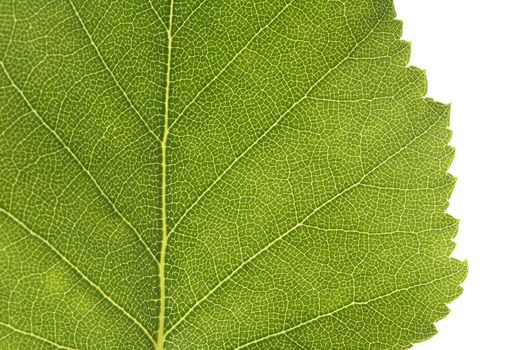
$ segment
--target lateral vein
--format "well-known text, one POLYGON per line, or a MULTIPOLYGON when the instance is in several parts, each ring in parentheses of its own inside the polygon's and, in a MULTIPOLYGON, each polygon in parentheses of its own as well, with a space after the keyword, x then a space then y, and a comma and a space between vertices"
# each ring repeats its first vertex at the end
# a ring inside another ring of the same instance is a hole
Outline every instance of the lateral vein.
POLYGON ((107 72, 109 73, 116 85, 122 93, 128 103, 134 112, 138 115, 142 122, 148 130, 148 132, 154 136, 157 141, 160 141, 158 135, 151 129, 149 125, 135 106, 127 93, 118 81, 112 70, 109 67, 102 55, 98 47, 95 43, 91 34, 87 29, 77 9, 73 3, 72 0, 68 0, 74 12, 90 42, 97 54, 107 72))
POLYGON ((125 222, 127 226, 131 228, 154 261, 158 264, 159 260, 155 256, 138 231, 133 225, 117 208, 115 204, 105 192, 88 169, 84 165, 79 158, 65 142, 60 136, 43 118, 40 114, 33 106, 22 90, 18 86, 14 81, 7 70, 3 62, 0 62, 0 66, 13 87, 22 98, 31 111, 39 120, 42 124, 59 142, 66 150, 80 167, 85 174, 89 177, 99 192, 106 200, 118 216, 125 222))
POLYGON ((0 321, 0 325, 14 332, 27 336, 32 337, 46 343, 54 346, 58 349, 71 350, 78 350, 75 348, 73 348, 62 345, 50 340, 38 335, 31 332, 25 331, 21 329, 15 327, 7 323, 0 321))
POLYGON ((111 304, 137 325, 141 329, 151 342, 154 342, 152 337, 142 323, 139 321, 108 295, 104 291, 101 287, 94 282, 86 275, 62 253, 46 239, 34 231, 18 218, 10 212, 5 209, 0 207, 0 213, 4 214, 21 227, 32 236, 36 238, 46 245, 50 249, 63 261, 71 268, 84 280, 105 298, 111 304))
POLYGON ((357 305, 368 305, 376 301, 384 299, 401 292, 407 292, 422 287, 428 286, 440 281, 453 277, 460 273, 454 273, 452 274, 437 278, 427 282, 417 284, 407 287, 396 289, 392 291, 367 300, 359 301, 354 301, 348 304, 342 306, 332 311, 322 314, 293 326, 282 330, 251 341, 235 348, 235 350, 239 350, 258 343, 262 341, 286 334, 289 332, 320 320, 324 318, 332 316, 344 310, 357 305))
POLYGON ((237 163, 243 158, 280 123, 286 115, 287 115, 305 100, 308 98, 310 93, 336 69, 347 60, 348 60, 358 47, 372 35, 377 27, 382 21, 384 17, 382 16, 366 36, 357 43, 354 46, 346 56, 335 65, 327 70, 320 78, 311 85, 304 95, 293 103, 285 112, 281 113, 274 123, 260 136, 251 144, 225 168, 225 170, 215 179, 183 213, 172 228, 168 236, 170 236, 187 215, 217 183, 219 183, 222 179, 233 167, 237 163))
POLYGON ((291 5, 293 1, 291 1, 284 6, 269 22, 258 30, 246 43, 226 64, 210 81, 206 84, 182 110, 178 116, 175 121, 172 122, 169 128, 173 127, 176 123, 184 114, 190 106, 194 104, 199 97, 211 84, 223 74, 226 70, 250 45, 253 41, 273 23, 276 19, 280 17, 285 10, 291 5))
POLYGON ((426 134, 436 126, 441 120, 442 114, 429 127, 406 144, 394 153, 375 166, 363 175, 359 180, 327 200, 315 208, 299 222, 282 234, 280 235, 250 257, 242 262, 240 265, 227 276, 218 283, 205 295, 200 299, 194 303, 192 307, 170 328, 167 333, 168 334, 180 324, 201 304, 205 301, 223 285, 230 280, 249 263, 268 250, 277 243, 306 223, 313 216, 322 209, 346 193, 362 184, 362 182, 387 162, 401 153, 426 134))

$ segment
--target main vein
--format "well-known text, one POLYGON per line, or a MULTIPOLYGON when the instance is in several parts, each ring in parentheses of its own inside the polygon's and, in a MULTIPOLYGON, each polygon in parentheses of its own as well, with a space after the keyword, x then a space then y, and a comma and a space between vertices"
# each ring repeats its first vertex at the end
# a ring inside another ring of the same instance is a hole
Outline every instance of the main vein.
POLYGON ((165 330, 166 292, 165 277, 165 267, 168 238, 167 215, 167 145, 169 130, 169 107, 171 78, 172 35, 173 13, 174 1, 172 0, 170 2, 169 24, 167 30, 168 47, 167 54, 166 80, 164 102, 164 123, 163 134, 161 143, 162 157, 162 239, 159 266, 159 287, 160 291, 159 300, 159 315, 157 337, 156 350, 164 350, 165 330))

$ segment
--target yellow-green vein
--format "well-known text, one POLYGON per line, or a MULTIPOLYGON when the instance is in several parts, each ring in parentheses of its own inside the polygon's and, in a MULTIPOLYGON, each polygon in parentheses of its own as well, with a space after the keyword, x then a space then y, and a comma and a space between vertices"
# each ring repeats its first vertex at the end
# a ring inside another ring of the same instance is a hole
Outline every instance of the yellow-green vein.
POLYGON ((159 266, 159 288, 160 292, 159 299, 159 311, 156 349, 160 350, 164 349, 165 331, 166 293, 165 276, 165 269, 168 238, 167 217, 167 145, 169 130, 169 106, 171 78, 170 80, 171 70, 172 38, 173 11, 174 1, 170 0, 170 5, 169 24, 167 30, 168 47, 167 49, 166 80, 164 102, 164 126, 161 144, 162 156, 162 231, 162 237, 159 266))

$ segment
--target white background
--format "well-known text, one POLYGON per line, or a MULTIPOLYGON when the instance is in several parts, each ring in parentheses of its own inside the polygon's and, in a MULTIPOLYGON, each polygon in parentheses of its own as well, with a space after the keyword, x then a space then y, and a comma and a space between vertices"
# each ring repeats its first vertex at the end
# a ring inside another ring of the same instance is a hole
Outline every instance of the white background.
POLYGON ((454 257, 469 261, 469 274, 465 283, 463 295, 450 305, 451 314, 437 324, 439 333, 429 341, 416 345, 414 350, 521 350, 525 349, 525 231, 523 219, 525 215, 525 31, 525 0, 395 0, 398 17, 404 21, 404 39, 412 42, 411 64, 426 69, 429 84, 428 95, 442 102, 452 102, 451 128, 455 131, 452 143, 456 148, 456 157, 450 172, 459 177, 451 202, 449 212, 461 220, 454 257))

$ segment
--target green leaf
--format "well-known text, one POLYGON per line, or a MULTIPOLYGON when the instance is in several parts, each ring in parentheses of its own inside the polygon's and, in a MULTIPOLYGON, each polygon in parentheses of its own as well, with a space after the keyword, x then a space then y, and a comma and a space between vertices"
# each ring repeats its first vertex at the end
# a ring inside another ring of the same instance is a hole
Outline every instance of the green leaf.
POLYGON ((460 294, 467 265, 450 257, 458 222, 445 213, 455 179, 446 173, 454 153, 449 145, 449 107, 427 98, 425 72, 408 65, 410 45, 400 39, 401 27, 390 0, 309 1, 305 0, 230 1, 212 0, 163 1, 49 0, 2 0, 0 4, 0 349, 406 349, 436 333, 433 323, 448 313, 446 305, 460 294))

